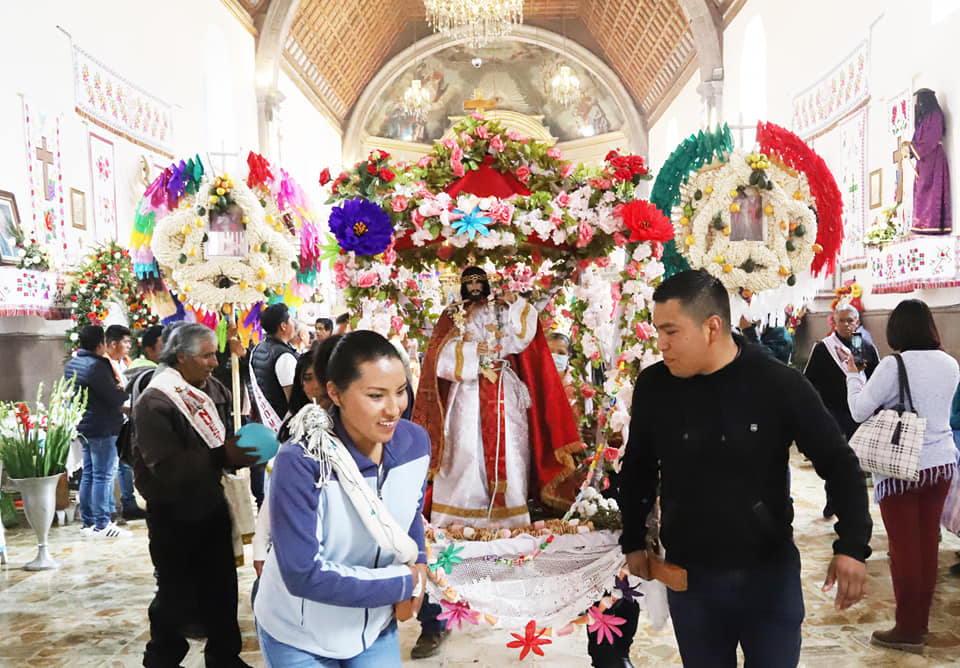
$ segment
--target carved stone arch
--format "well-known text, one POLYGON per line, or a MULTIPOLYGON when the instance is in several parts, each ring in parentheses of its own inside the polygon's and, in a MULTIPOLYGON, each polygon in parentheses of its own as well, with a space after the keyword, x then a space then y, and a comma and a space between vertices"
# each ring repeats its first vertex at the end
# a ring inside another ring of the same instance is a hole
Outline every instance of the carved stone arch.
POLYGON ((715 0, 678 0, 690 22, 690 28, 695 42, 701 82, 697 89, 704 104, 704 126, 712 120, 719 122, 722 111, 722 99, 724 79, 723 64, 723 16, 715 0))
POLYGON ((255 79, 258 107, 258 133, 260 153, 270 155, 275 147, 271 146, 270 133, 270 125, 277 107, 283 98, 278 89, 279 70, 285 42, 301 0, 271 0, 259 30, 256 53, 255 68, 255 79))
MULTIPOLYGON (((626 88, 612 68, 586 48, 572 41, 566 40, 562 35, 523 24, 515 27, 508 40, 533 44, 564 55, 589 72, 607 89, 625 119, 623 131, 629 138, 628 150, 641 155, 648 155, 648 130, 645 118, 637 108, 626 88)), ((451 40, 447 37, 435 34, 421 40, 401 52, 384 64, 363 90, 353 108, 347 121, 343 137, 343 163, 351 163, 362 158, 365 128, 370 114, 374 111, 380 92, 405 71, 409 69, 412 62, 425 58, 452 45, 465 43, 466 40, 451 40)))

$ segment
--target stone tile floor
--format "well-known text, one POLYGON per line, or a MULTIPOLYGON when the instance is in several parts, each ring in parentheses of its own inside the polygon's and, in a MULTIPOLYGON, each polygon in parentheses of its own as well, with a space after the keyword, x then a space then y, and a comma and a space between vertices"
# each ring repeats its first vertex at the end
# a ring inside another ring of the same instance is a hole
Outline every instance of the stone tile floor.
MULTIPOLYGON (((32 530, 18 529, 7 532, 9 562, 0 571, 0 666, 108 666, 117 668, 140 665, 141 652, 148 636, 146 612, 154 588, 144 521, 131 522, 133 537, 113 541, 82 539, 77 523, 51 529, 51 550, 63 567, 55 571, 28 573, 19 568, 36 554, 32 530)), ((832 610, 832 597, 819 591, 831 553, 832 525, 818 517, 823 501, 822 485, 810 466, 795 456, 793 463, 793 492, 796 509, 795 531, 803 560, 803 580, 807 615, 803 630, 802 667, 923 667, 960 665, 960 580, 946 571, 960 548, 960 538, 945 534, 940 553, 940 574, 930 622, 931 637, 924 657, 871 648, 868 637, 874 629, 891 627, 894 604, 886 557, 886 539, 878 509, 874 504, 874 554, 868 562, 868 599, 842 614, 832 610)), ((504 647, 510 636, 502 630, 475 627, 453 633, 436 658, 415 662, 405 658, 405 663, 425 667, 497 667, 517 663, 518 651, 504 647)), ((641 623, 631 652, 636 666, 681 665, 670 628, 654 634, 641 614, 641 623)), ((524 664, 561 667, 588 666, 583 626, 570 635, 554 638, 543 659, 529 654, 524 664)), ((240 568, 240 624, 244 639, 244 659, 255 667, 264 665, 258 650, 249 598, 254 575, 250 565, 240 568)), ((420 630, 414 621, 400 625, 403 656, 407 658, 420 630)), ((193 641, 184 666, 202 668, 202 644, 193 641)))

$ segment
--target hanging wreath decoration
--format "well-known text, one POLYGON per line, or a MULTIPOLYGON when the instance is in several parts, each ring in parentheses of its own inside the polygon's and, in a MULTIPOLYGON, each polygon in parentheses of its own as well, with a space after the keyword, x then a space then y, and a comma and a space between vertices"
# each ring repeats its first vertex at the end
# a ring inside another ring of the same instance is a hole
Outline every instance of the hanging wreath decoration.
POLYGON ((65 347, 72 352, 78 348, 79 331, 86 325, 102 325, 112 302, 120 305, 126 313, 130 326, 133 330, 144 329, 159 323, 159 319, 142 298, 142 294, 137 288, 137 277, 134 272, 129 252, 113 240, 93 250, 90 255, 86 256, 74 272, 76 278, 70 287, 66 297, 70 304, 72 324, 66 335, 65 347))

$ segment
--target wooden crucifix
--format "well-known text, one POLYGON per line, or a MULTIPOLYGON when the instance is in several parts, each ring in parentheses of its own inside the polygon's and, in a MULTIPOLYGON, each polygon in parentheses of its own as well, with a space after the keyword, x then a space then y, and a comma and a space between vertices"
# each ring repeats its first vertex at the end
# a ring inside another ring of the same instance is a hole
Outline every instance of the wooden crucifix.
POLYGON ((482 114, 485 110, 496 109, 496 101, 491 99, 487 100, 483 99, 483 92, 481 88, 474 88, 474 99, 464 101, 463 106, 464 111, 475 111, 482 114))
POLYGON ((899 203, 903 201, 904 168, 903 164, 905 160, 916 175, 916 169, 910 159, 916 155, 911 143, 900 137, 898 140, 898 148, 893 152, 892 160, 896 166, 896 171, 897 176, 896 181, 895 201, 899 203))
POLYGON ((50 186, 49 175, 49 169, 54 163, 54 154, 48 149, 46 136, 42 136, 42 141, 40 146, 36 147, 36 158, 43 164, 43 193, 44 199, 49 201, 54 199, 54 192, 55 188, 50 186))

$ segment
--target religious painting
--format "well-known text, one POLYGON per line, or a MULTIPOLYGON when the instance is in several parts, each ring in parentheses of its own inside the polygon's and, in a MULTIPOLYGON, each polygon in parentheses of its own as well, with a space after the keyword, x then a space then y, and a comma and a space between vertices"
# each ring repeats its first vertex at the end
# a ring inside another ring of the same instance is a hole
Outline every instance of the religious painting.
POLYGON ((17 264, 19 260, 16 245, 16 233, 19 228, 20 221, 14 194, 6 191, 0 191, 0 264, 17 264))
POLYGON ((70 188, 70 197, 72 224, 75 229, 86 230, 86 208, 85 193, 75 188, 70 188))
POLYGON ((116 184, 114 146, 112 142, 90 131, 89 138, 90 159, 94 229, 97 241, 103 241, 120 238, 116 208, 116 184))
POLYGON ((246 232, 242 223, 242 209, 234 203, 226 211, 220 212, 211 211, 209 218, 209 226, 204 257, 208 259, 219 258, 245 258, 247 254, 246 232))
POLYGON ((882 169, 878 169, 871 172, 869 176, 869 208, 872 209, 879 208, 882 204, 882 169))
POLYGON ((740 206, 737 212, 731 212, 730 219, 730 241, 764 241, 764 215, 763 210, 764 206, 760 194, 753 188, 740 188, 738 196, 732 201, 740 206))

